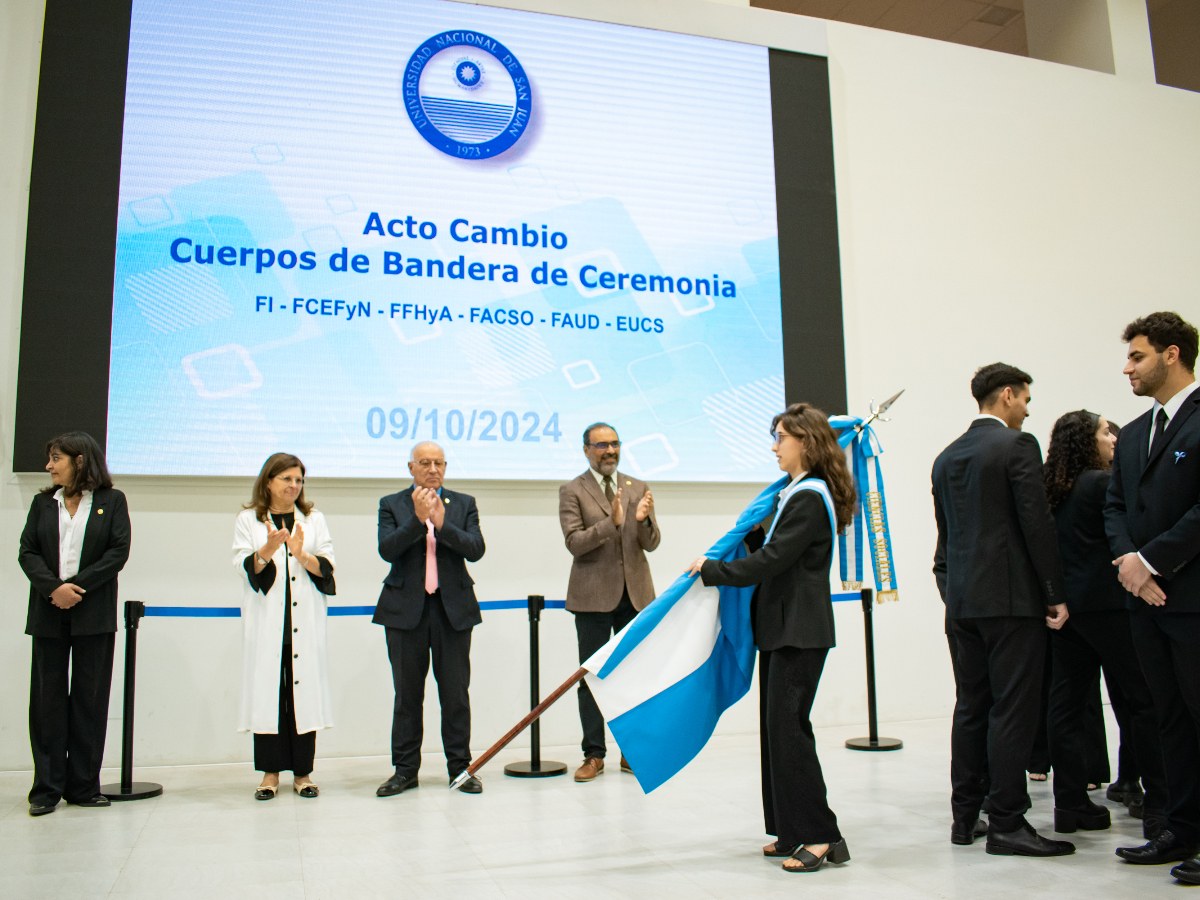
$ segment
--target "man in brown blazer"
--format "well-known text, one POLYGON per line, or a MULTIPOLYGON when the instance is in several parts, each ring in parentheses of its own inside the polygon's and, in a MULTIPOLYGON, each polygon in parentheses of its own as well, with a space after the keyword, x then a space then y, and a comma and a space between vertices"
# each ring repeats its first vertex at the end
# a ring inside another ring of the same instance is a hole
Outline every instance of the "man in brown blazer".
MULTIPOLYGON (((604 423, 596 423, 584 430, 583 451, 589 462, 589 470, 560 487, 559 517, 566 545, 573 559, 565 607, 575 615, 580 661, 588 659, 654 599, 655 593, 645 552, 656 550, 661 536, 654 514, 653 497, 645 483, 617 471, 621 445, 615 429, 604 423)), ((585 681, 580 681, 578 697, 583 736, 584 763, 574 775, 577 782, 591 781, 603 771, 606 752, 604 720, 585 681)), ((631 771, 622 756, 621 769, 631 771)))

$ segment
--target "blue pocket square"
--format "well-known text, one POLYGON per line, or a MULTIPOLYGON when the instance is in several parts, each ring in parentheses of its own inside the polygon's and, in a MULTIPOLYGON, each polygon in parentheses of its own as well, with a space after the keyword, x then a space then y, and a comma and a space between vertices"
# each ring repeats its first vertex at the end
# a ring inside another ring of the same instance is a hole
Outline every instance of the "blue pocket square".
POLYGON ((1186 451, 1175 451, 1175 463, 1177 464, 1186 457, 1186 451))

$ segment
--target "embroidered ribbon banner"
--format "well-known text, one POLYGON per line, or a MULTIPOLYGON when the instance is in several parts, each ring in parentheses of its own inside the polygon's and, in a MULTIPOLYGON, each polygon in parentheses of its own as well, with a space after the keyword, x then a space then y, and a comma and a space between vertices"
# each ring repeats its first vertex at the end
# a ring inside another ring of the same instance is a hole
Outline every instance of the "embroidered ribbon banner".
POLYGON ((864 578, 864 555, 869 556, 872 562, 878 601, 899 599, 887 514, 883 477, 879 458, 882 448, 874 431, 862 418, 851 416, 830 416, 829 423, 838 436, 839 444, 846 452, 856 486, 856 505, 853 523, 839 538, 840 574, 843 590, 856 590, 861 588, 864 578), (851 578, 849 570, 851 554, 853 556, 854 572, 851 578))

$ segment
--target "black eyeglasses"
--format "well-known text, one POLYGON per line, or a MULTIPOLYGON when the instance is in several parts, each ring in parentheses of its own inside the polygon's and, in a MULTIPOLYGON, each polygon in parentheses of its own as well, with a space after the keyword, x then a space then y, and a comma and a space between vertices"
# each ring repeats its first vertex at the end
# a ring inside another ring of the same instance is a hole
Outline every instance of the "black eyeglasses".
POLYGON ((602 451, 604 451, 610 448, 615 449, 619 449, 621 445, 620 439, 615 441, 606 441, 590 443, 587 445, 602 451))

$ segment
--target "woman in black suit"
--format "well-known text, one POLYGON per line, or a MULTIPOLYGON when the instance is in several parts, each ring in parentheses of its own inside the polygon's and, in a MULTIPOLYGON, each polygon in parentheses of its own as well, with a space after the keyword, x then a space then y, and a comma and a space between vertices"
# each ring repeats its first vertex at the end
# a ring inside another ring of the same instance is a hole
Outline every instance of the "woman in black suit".
POLYGON ((760 730, 763 796, 766 831, 779 839, 763 848, 765 856, 789 857, 782 866, 788 872, 814 872, 826 861, 843 864, 850 856, 829 806, 809 716, 828 651, 835 643, 830 581, 835 529, 841 531, 852 521, 855 489, 844 455, 824 413, 808 404, 794 404, 772 420, 773 450, 781 468, 793 479, 781 492, 767 534, 757 527, 746 539, 749 556, 726 563, 701 557, 692 566, 706 585, 757 586, 751 607, 754 638, 760 652, 760 730))
POLYGON ((1044 484, 1055 519, 1064 576, 1069 617, 1063 629, 1051 632, 1053 662, 1048 715, 1049 744, 1054 774, 1055 831, 1099 830, 1110 826, 1110 812, 1087 797, 1088 738, 1085 712, 1088 696, 1101 669, 1113 695, 1123 695, 1134 741, 1137 764, 1145 787, 1144 831, 1151 840, 1162 826, 1166 801, 1166 781, 1159 733, 1151 695, 1135 652, 1125 590, 1120 584, 1105 531, 1104 511, 1116 438, 1103 417, 1083 409, 1062 415, 1054 425, 1044 468, 1044 484))
POLYGON ((52 484, 34 497, 20 541, 19 562, 30 583, 26 633, 32 637, 32 665, 29 728, 34 767, 34 784, 28 796, 31 816, 52 813, 61 798, 79 806, 102 807, 111 804, 100 792, 99 776, 105 740, 117 618, 117 575, 128 559, 131 529, 125 496, 113 488, 100 445, 84 432, 71 432, 52 439, 47 446, 52 484))

